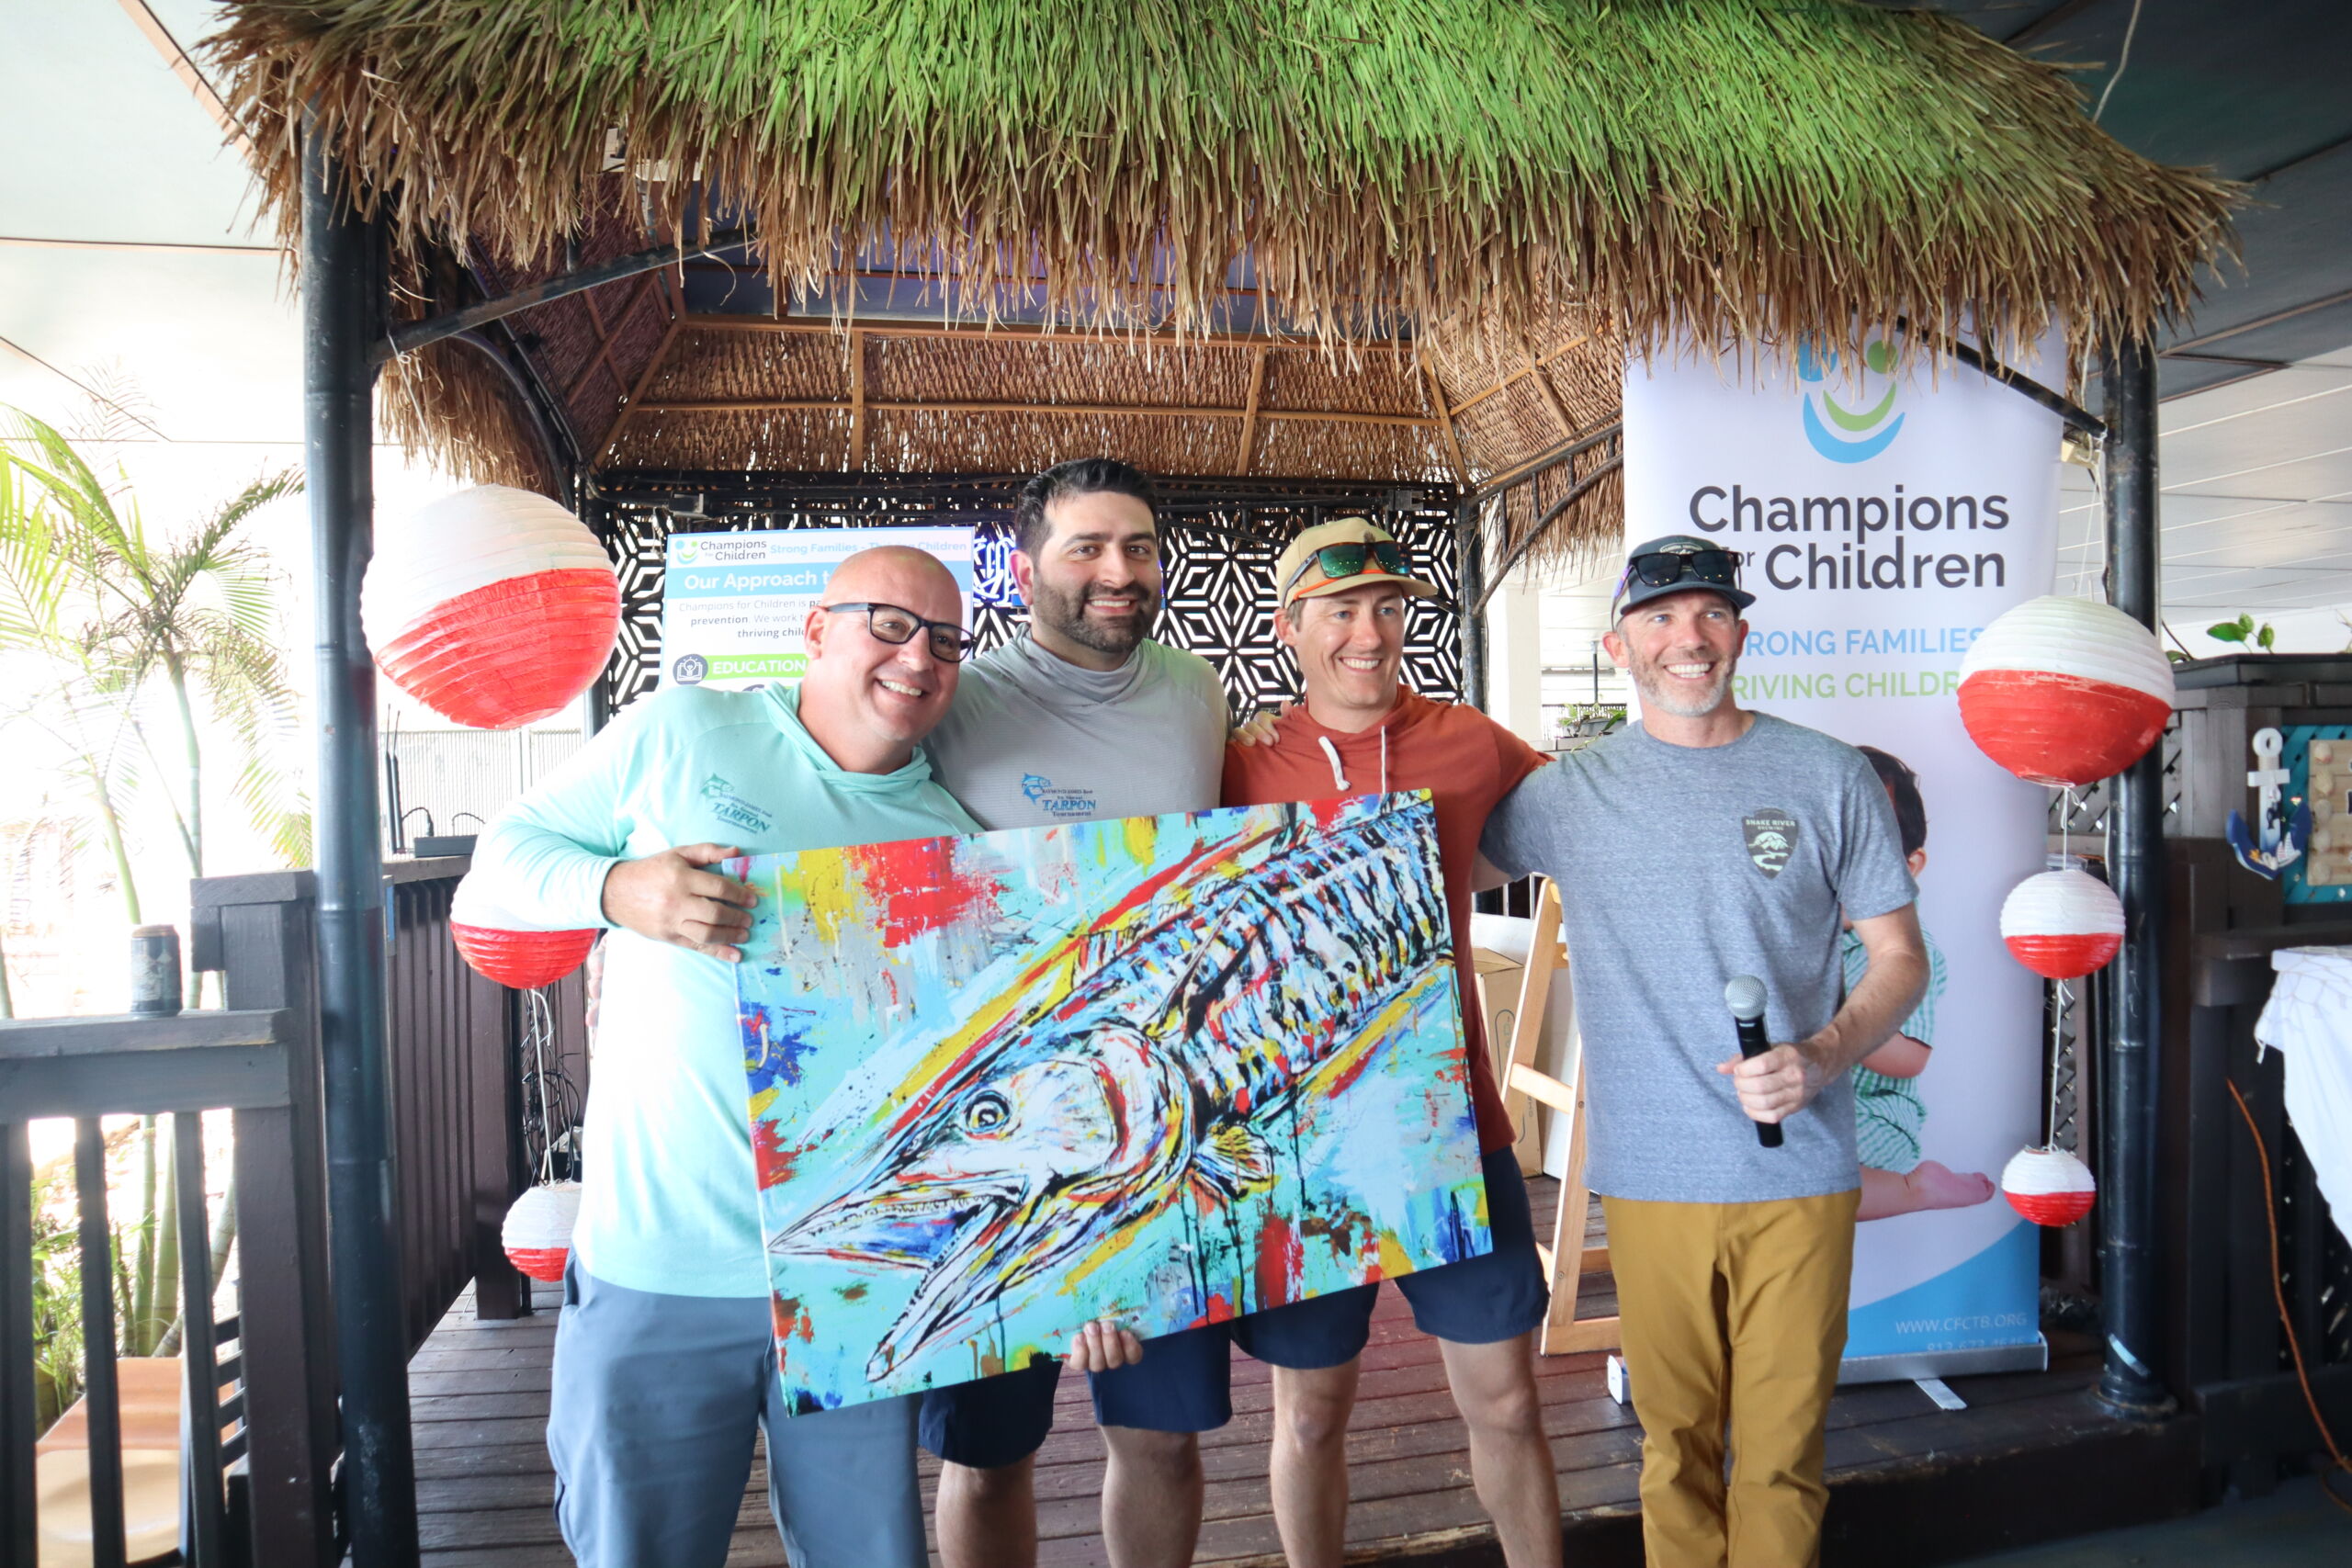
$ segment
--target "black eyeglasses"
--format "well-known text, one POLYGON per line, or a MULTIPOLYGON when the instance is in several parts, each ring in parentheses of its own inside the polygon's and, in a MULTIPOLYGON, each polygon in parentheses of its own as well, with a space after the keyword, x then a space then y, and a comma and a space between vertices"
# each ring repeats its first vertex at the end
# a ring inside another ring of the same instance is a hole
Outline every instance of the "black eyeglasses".
POLYGON ((1736 586, 1741 560, 1736 553, 1723 548, 1708 548, 1690 551, 1659 551, 1631 556, 1619 587, 1620 596, 1636 581, 1648 587, 1664 587, 1687 579, 1717 586, 1736 586))
POLYGON ((1368 563, 1376 564, 1383 571, 1398 576, 1408 575, 1408 563, 1402 548, 1391 540, 1363 540, 1331 544, 1316 551, 1296 568, 1281 588, 1285 592, 1301 580, 1310 569, 1319 567, 1326 581, 1351 577, 1366 571, 1368 563))
POLYGON ((956 623, 929 620, 901 607, 882 603, 854 602, 822 606, 829 613, 865 612, 868 631, 877 639, 891 645, 907 645, 920 632, 928 632, 928 649, 935 660, 952 664, 965 660, 976 647, 976 638, 956 623))

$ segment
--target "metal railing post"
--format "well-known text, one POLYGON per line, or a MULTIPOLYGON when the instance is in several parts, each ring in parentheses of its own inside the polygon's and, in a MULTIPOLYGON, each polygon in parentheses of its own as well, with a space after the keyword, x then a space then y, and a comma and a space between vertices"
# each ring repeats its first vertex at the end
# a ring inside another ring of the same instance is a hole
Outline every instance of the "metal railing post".
POLYGON ((317 925, 331 1243, 345 1460, 345 1511, 357 1568, 412 1568, 419 1554, 391 1150, 374 671, 357 616, 360 584, 372 550, 372 351, 383 310, 379 231, 353 209, 347 182, 330 150, 307 128, 303 150, 302 299, 305 337, 305 458, 312 540, 317 674, 317 925))
MULTIPOLYGON (((2114 781, 2108 827, 2110 875, 2127 919, 2123 945, 2110 971, 2114 1006, 2099 1074, 2100 1265, 2106 1359, 2098 1394, 2116 1413, 2136 1418, 2160 1415, 2173 1404, 2155 1370, 2162 1364, 2157 1239, 2156 1147, 2165 877, 2162 788, 2162 743, 2114 781)), ((2112 346, 2103 368, 2108 436, 2103 452, 2109 603, 2154 630, 2160 614, 2156 356, 2151 343, 2137 340, 2112 346)))

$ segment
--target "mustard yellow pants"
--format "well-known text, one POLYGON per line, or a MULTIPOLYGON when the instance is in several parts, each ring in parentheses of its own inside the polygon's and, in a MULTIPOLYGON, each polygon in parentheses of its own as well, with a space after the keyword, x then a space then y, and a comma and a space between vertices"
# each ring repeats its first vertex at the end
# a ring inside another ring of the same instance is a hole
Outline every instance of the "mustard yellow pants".
POLYGON ((1615 1277, 1633 1404, 1644 1430, 1641 1495, 1647 1568, 1810 1568, 1816 1562, 1824 1503, 1824 1422, 1844 1345, 1858 1190, 1819 1197, 1731 1204, 1679 1203, 1604 1198, 1611 1265, 1615 1277), (1725 1484, 1726 1432, 1732 1470, 1725 1484))

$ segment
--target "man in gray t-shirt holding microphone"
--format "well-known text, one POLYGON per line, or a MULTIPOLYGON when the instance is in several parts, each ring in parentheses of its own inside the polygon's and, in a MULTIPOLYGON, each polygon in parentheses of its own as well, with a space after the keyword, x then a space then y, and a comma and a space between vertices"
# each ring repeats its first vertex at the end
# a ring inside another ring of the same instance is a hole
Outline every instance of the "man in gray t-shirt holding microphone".
POLYGON ((1487 818, 1482 853, 1510 875, 1544 872, 1558 884, 1575 986, 1589 1105, 1588 1181, 1603 1198, 1634 1407, 1645 1431, 1641 1491, 1646 1555, 1650 1565, 1814 1562, 1824 1502, 1824 1420, 1844 1343, 1859 1179, 1849 1068, 1891 1035, 1917 1003, 1928 973, 1909 874, 1888 800, 1867 760, 1842 741, 1736 705, 1731 683, 1753 596, 1738 587, 1738 555, 1700 539, 1673 535, 1631 553, 1605 646, 1641 694, 1643 720, 1529 776, 1487 818), (1741 975, 1763 981, 1770 1050, 1742 1059, 1724 987, 1741 975), (1868 952, 1868 973, 1841 1002, 1840 912, 1868 952), (1761 1146, 1758 1123, 1781 1127, 1781 1146, 1761 1146), (1728 1495, 1723 1474, 1727 1422, 1732 1464, 1728 1495))
MULTIPOLYGON (((1115 459, 1090 458, 1062 463, 1030 480, 1016 505, 1014 577, 1030 614, 1028 633, 965 666, 953 707, 923 743, 938 779, 987 829, 1198 811, 1218 806, 1229 710, 1216 671, 1203 660, 1148 637, 1162 604, 1162 569, 1154 491, 1147 476, 1115 459)), ((1070 1348, 1072 1365, 1091 1374, 1095 1410, 1110 1457, 1102 1500, 1104 1538, 1119 1568, 1189 1562, 1200 1518, 1203 1481, 1196 1434, 1227 1422, 1227 1339, 1219 1327, 1200 1328, 1140 1344, 1133 1334, 1099 1323, 1083 1329, 1070 1348)), ((938 1550, 945 1568, 1030 1568, 1035 1558, 1035 1456, 1052 1425, 1059 1362, 1046 1361, 926 1394, 920 1425, 922 1443, 944 1461, 936 1508, 938 1550)))

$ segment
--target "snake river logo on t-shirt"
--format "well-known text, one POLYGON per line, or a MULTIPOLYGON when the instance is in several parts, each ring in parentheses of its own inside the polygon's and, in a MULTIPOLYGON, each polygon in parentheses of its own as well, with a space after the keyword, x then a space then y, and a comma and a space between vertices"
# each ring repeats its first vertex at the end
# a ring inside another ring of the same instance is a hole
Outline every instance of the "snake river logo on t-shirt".
POLYGON ((1754 865, 1769 878, 1775 878, 1786 864, 1795 846, 1801 829, 1798 821, 1785 810, 1765 807, 1743 818, 1747 851, 1754 865))

